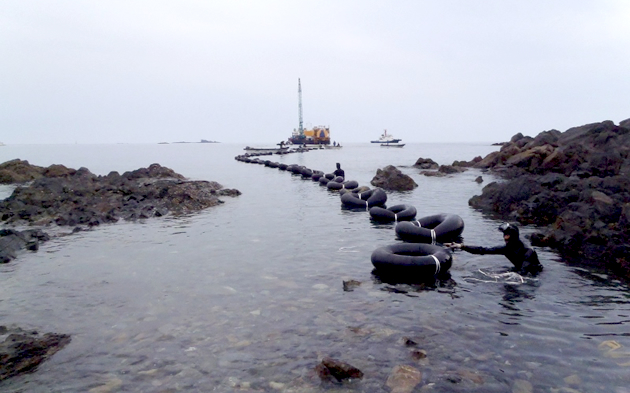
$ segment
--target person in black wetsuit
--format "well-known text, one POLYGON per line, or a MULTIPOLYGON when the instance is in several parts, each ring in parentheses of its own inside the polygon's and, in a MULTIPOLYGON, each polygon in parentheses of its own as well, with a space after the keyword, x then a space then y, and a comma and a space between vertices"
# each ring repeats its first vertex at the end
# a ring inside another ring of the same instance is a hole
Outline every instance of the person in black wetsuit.
POLYGON ((337 169, 332 173, 336 176, 340 176, 344 178, 345 180, 345 173, 343 169, 341 169, 340 163, 336 163, 336 167, 337 169))
POLYGON ((527 273, 534 274, 538 273, 544 269, 540 263, 536 251, 531 248, 526 247, 519 237, 519 228, 513 224, 505 223, 498 228, 503 232, 503 236, 505 241, 505 245, 492 247, 470 246, 458 243, 446 243, 445 246, 452 248, 459 249, 474 254, 497 254, 506 256, 514 266, 515 271, 523 274, 527 273))

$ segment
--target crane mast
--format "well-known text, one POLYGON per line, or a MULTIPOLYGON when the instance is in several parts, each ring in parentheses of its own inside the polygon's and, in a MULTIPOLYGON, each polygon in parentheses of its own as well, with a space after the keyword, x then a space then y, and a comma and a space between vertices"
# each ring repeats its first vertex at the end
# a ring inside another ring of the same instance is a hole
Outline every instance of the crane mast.
POLYGON ((300 136, 304 136, 303 122, 302 107, 302 99, 301 82, 299 78, 298 79, 298 88, 299 108, 299 134, 300 136))

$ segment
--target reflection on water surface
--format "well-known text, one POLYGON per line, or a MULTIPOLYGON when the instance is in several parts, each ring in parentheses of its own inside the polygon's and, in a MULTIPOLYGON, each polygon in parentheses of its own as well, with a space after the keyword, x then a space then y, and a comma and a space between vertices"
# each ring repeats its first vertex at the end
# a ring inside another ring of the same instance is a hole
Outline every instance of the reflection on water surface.
MULTIPOLYGON (((356 392, 390 392, 386 382, 398 364, 413 367, 423 374, 414 391, 461 392, 547 391, 552 392, 627 392, 630 385, 630 298, 627 285, 597 273, 568 266, 549 250, 537 249, 545 270, 534 280, 517 283, 491 279, 484 273, 504 272, 510 265, 502 256, 479 256, 456 252, 449 278, 430 285, 386 283, 373 274, 369 256, 376 247, 395 242, 393 225, 371 223, 367 212, 342 210, 338 195, 316 184, 273 169, 233 161, 237 148, 221 147, 210 155, 198 146, 177 146, 172 158, 166 150, 144 152, 147 163, 159 161, 150 154, 160 154, 164 165, 178 161, 177 171, 198 179, 217 180, 244 195, 196 215, 106 226, 48 242, 36 253, 25 254, 9 265, 0 266, 0 322, 71 334, 73 342, 33 373, 0 383, 5 392, 91 391, 168 392, 184 391, 305 392, 341 391, 356 392), (365 373, 363 380, 339 386, 322 385, 313 370, 325 355, 353 364, 365 373)), ((460 146, 461 152, 410 144, 411 149, 384 157, 365 146, 287 156, 278 159, 319 168, 331 168, 340 160, 349 177, 367 185, 377 169, 389 164, 397 165, 421 186, 413 192, 389 195, 390 202, 414 204, 420 216, 444 212, 460 214, 466 222, 464 237, 467 243, 489 245, 501 241, 495 222, 468 208, 467 199, 482 188, 473 180, 480 174, 472 171, 448 178, 426 178, 410 166, 418 157, 430 157, 441 163, 439 156, 469 159, 479 154, 480 147, 460 146)))

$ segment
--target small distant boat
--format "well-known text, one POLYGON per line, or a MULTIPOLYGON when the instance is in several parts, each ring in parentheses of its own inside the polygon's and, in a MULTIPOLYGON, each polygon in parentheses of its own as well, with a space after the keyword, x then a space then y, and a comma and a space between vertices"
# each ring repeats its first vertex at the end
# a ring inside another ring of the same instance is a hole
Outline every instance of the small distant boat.
POLYGON ((380 136, 379 140, 375 140, 370 142, 373 143, 397 143, 401 141, 403 139, 398 139, 393 137, 392 135, 387 133, 387 130, 384 130, 384 133, 380 136))
POLYGON ((405 144, 395 143, 381 143, 381 147, 394 147, 401 148, 405 146, 405 144))
POLYGON ((251 147, 247 146, 243 149, 249 153, 281 153, 288 152, 290 148, 291 147, 285 146, 287 147, 281 146, 283 147, 251 147))

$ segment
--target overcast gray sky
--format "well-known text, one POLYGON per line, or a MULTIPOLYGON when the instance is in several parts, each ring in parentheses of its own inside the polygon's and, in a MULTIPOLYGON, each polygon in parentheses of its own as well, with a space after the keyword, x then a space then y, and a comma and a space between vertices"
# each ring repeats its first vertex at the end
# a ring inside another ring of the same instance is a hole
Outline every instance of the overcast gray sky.
POLYGON ((0 5, 0 140, 6 144, 37 143, 144 143, 209 140, 244 143, 276 143, 289 137, 298 124, 298 77, 302 81, 304 122, 306 126, 329 125, 333 140, 341 142, 367 142, 378 137, 384 129, 407 142, 495 142, 507 140, 517 132, 533 136, 549 128, 564 131, 573 126, 606 120, 621 121, 630 117, 630 0, 537 0, 331 1, 147 0, 93 1, 1 0, 0 5))

